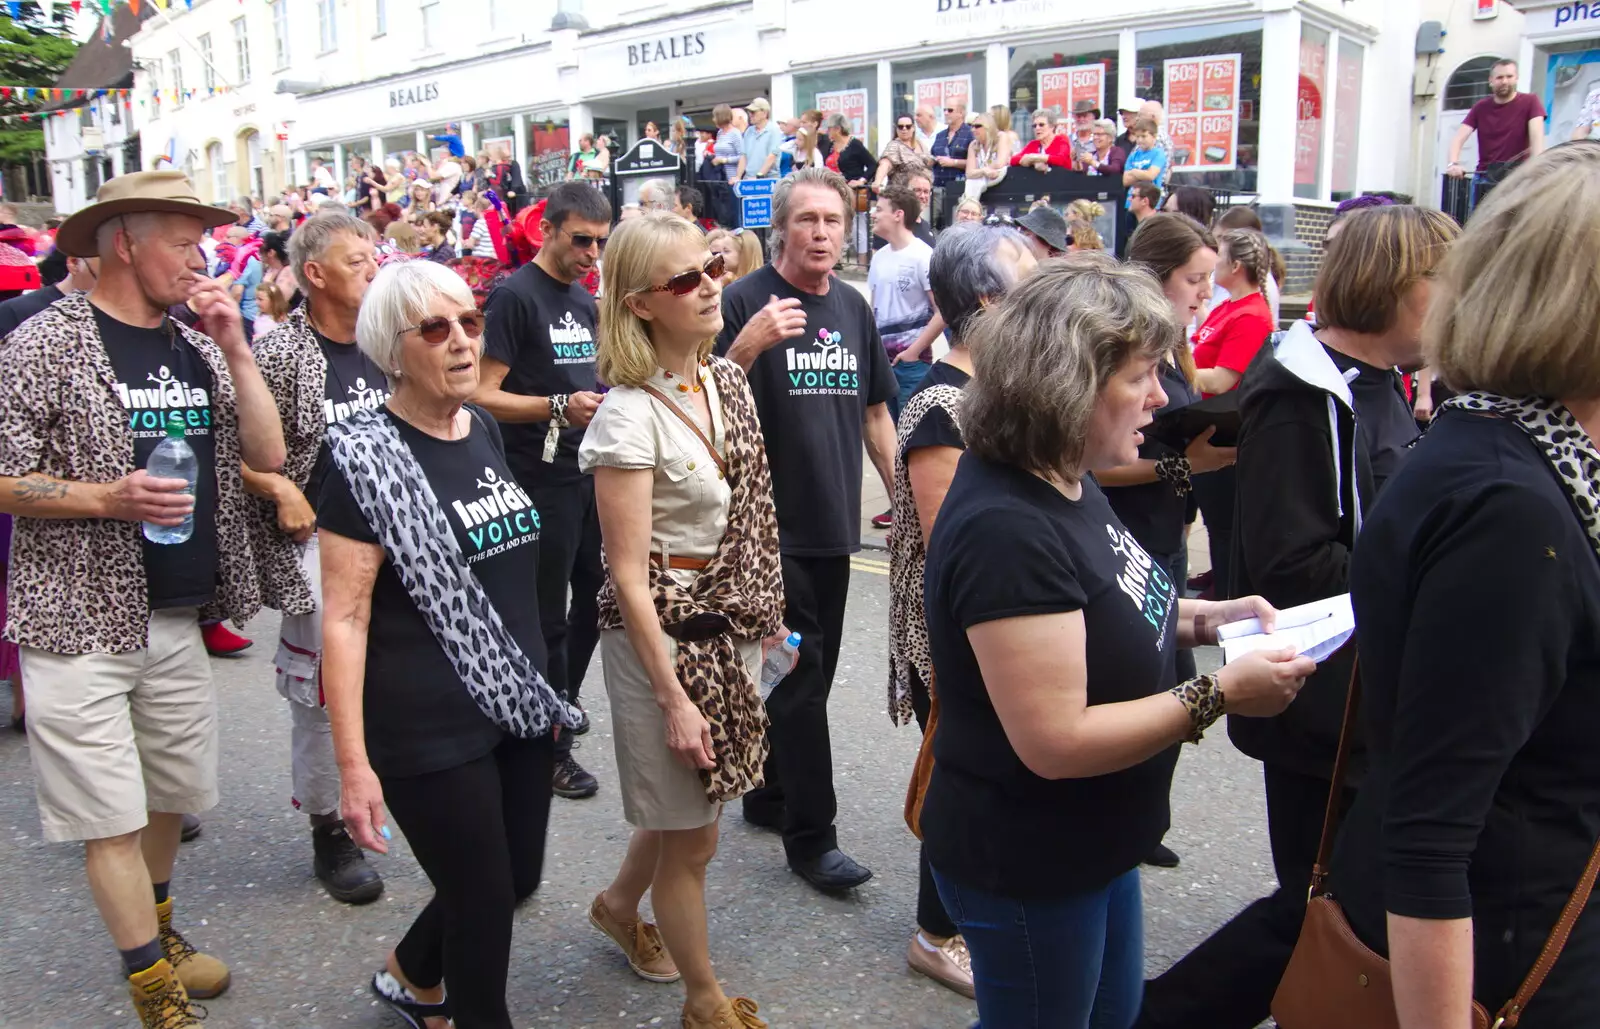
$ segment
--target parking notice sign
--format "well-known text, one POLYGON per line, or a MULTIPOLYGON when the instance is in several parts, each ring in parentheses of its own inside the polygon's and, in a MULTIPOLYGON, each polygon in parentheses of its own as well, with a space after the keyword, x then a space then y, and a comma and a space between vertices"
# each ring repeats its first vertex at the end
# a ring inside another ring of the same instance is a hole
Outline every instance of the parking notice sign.
POLYGON ((776 184, 775 180, 742 180, 734 186, 740 200, 741 216, 741 227, 749 229, 759 229, 770 228, 772 213, 772 194, 776 184))

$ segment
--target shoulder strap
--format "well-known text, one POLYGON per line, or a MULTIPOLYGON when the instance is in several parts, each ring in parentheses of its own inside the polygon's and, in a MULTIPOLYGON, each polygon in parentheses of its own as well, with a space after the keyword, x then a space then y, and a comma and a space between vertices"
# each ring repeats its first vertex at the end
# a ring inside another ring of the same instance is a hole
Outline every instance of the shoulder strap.
MULTIPOLYGON (((1525 1008, 1540 988, 1564 948, 1577 921, 1587 906, 1600 871, 1600 841, 1598 841, 1579 880, 1569 897, 1538 958, 1512 998, 1501 1008, 1493 1025, 1497 1029, 1515 1029, 1525 1008)), ((1360 692, 1359 657, 1353 666, 1320 844, 1313 870, 1310 892, 1314 897, 1321 889, 1326 877, 1339 819, 1339 806, 1355 721, 1359 710, 1360 692)))
POLYGON ((674 403, 654 387, 644 383, 640 388, 658 401, 688 427, 703 444, 719 470, 725 478, 727 475, 727 466, 725 461, 698 425, 674 403))

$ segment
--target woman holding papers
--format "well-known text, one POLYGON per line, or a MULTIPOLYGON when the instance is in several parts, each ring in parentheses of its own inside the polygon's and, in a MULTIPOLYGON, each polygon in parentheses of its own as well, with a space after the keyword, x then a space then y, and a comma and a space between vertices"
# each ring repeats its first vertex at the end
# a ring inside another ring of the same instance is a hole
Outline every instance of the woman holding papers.
MULTIPOLYGON (((1359 939, 1391 960, 1397 1023, 1405 1029, 1467 1026, 1474 997, 1493 1019, 1534 967, 1600 840, 1600 561, 1600 347, 1600 142, 1557 145, 1520 168, 1479 208, 1437 277, 1437 298, 1423 333, 1428 362, 1459 396, 1446 403, 1368 521, 1350 571, 1362 659, 1362 709, 1371 766, 1334 852, 1331 888, 1359 939)), ((1580 904, 1570 937, 1519 1021, 1521 1029, 1600 1025, 1600 910, 1580 904)))
POLYGON ((1197 739, 1223 711, 1266 718, 1285 709, 1315 664, 1288 651, 1251 653, 1216 673, 1172 685, 1175 649, 1215 641, 1217 626, 1249 616, 1272 622, 1276 614, 1259 596, 1220 604, 1178 599, 1178 586, 1117 519, 1090 473, 1133 462, 1149 414, 1166 402, 1156 369, 1184 343, 1177 319, 1152 276, 1097 253, 1078 253, 1044 264, 981 314, 965 334, 974 368, 959 411, 965 447, 933 524, 926 557, 924 612, 942 716, 934 733, 934 765, 920 822, 939 896, 968 944, 980 1020, 998 1029, 1127 1029, 1136 1016, 1144 983, 1139 864, 1159 842, 1169 823, 1168 793, 1179 742, 1197 739))
MULTIPOLYGON (((1417 431, 1394 368, 1420 364, 1420 328, 1431 294, 1431 275, 1459 230, 1447 216, 1418 207, 1396 206, 1357 212, 1327 252, 1315 286, 1320 326, 1303 323, 1273 337, 1240 386, 1241 427, 1237 463, 1236 517, 1232 553, 1235 592, 1259 592, 1281 609, 1347 593, 1349 557, 1364 514, 1417 431)), ((1279 717, 1229 720, 1229 735, 1242 752, 1263 762, 1270 839, 1279 890, 1248 907, 1148 987, 1140 1026, 1251 1029, 1264 1019, 1299 932, 1322 824, 1354 651, 1349 648, 1319 666, 1299 701, 1279 717)))

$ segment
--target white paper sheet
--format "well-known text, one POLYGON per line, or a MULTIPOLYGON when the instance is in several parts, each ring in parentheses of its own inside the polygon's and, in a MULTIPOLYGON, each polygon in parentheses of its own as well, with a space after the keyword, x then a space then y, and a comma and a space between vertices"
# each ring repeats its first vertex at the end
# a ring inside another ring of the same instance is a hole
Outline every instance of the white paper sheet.
POLYGON ((1287 647, 1320 663, 1337 651, 1354 633, 1355 625, 1349 593, 1280 611, 1275 631, 1270 634, 1263 633, 1259 619, 1251 618, 1220 626, 1217 633, 1224 652, 1225 663, 1230 663, 1249 653, 1260 650, 1278 650, 1287 647))

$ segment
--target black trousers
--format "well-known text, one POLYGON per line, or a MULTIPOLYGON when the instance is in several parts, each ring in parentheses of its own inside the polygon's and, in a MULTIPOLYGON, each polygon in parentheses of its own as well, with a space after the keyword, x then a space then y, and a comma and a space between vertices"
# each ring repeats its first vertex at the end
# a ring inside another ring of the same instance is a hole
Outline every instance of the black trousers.
POLYGON ((1203 516, 1208 538, 1213 578, 1213 598, 1219 600, 1233 598, 1231 570, 1232 550, 1231 542, 1234 524, 1236 472, 1231 466, 1220 470, 1197 475, 1192 478, 1192 490, 1203 516))
MULTIPOLYGON (((1143 1007, 1135 1029, 1252 1029, 1270 1015, 1270 1004, 1297 941, 1304 917, 1312 867, 1316 858, 1330 785, 1327 780, 1294 772, 1270 764, 1264 765, 1269 837, 1279 889, 1249 905, 1166 972, 1146 984, 1143 1007)), ((1347 813, 1355 791, 1347 789, 1341 803, 1347 813)))
MULTIPOLYGON (((924 846, 919 845, 919 878, 917 904, 917 920, 919 928, 935 936, 947 938, 958 934, 959 930, 947 912, 938 891, 924 846)), ((914 714, 922 731, 926 734, 931 708, 932 695, 914 667, 910 669, 911 679, 911 697, 914 714)))
POLYGON ((382 778, 386 804, 436 891, 395 949, 399 965, 410 982, 427 989, 444 983, 456 1029, 513 1029, 505 997, 514 908, 535 891, 540 881, 551 802, 553 743, 549 736, 533 740, 507 738, 493 752, 467 764, 425 775, 382 778))
POLYGON ((762 824, 781 824, 786 853, 791 861, 807 861, 838 846, 834 820, 838 811, 833 776, 827 706, 838 661, 850 578, 849 556, 813 558, 782 555, 785 600, 785 624, 791 632, 801 632, 803 639, 796 667, 782 680, 767 700, 770 751, 765 767, 766 785, 742 798, 745 816, 762 824))
MULTIPOLYGON (((553 688, 573 704, 578 702, 582 684, 599 640, 597 597, 604 581, 600 531, 592 477, 587 476, 569 485, 536 488, 527 490, 540 516, 540 535, 537 598, 541 628, 547 651, 547 678, 553 688)), ((564 731, 556 745, 558 759, 570 753, 573 735, 564 731)))

